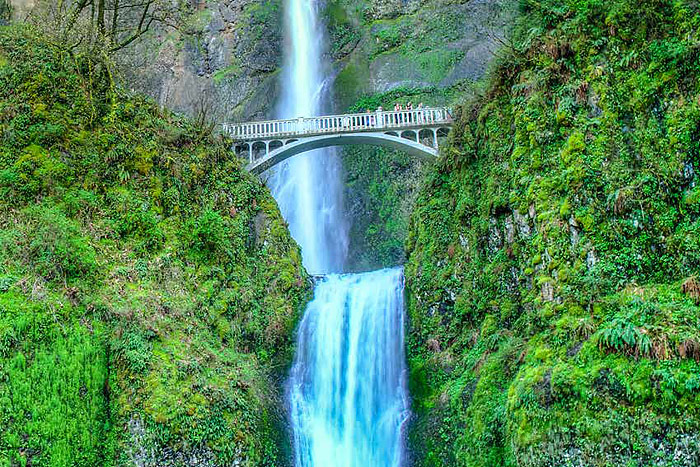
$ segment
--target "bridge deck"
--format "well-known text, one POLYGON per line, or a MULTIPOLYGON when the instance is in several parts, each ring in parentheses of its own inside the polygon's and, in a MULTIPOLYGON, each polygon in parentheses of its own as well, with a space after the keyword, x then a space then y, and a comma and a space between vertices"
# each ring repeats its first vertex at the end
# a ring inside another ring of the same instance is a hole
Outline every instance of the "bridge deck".
POLYGON ((335 134, 418 129, 451 126, 452 118, 447 108, 424 108, 411 110, 393 111, 382 111, 313 117, 302 117, 294 119, 275 120, 235 124, 223 123, 223 130, 236 140, 246 142, 307 137, 328 134, 335 134))

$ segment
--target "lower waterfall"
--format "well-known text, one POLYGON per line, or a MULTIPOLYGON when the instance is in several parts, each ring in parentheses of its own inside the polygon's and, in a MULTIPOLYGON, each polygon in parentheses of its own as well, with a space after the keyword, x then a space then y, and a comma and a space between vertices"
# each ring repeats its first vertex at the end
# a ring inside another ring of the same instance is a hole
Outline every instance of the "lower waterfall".
POLYGON ((401 465, 403 453, 402 427, 408 416, 404 346, 403 272, 400 267, 359 274, 327 275, 317 283, 313 301, 309 304, 299 329, 297 354, 291 374, 289 391, 297 466, 371 466, 376 467, 401 465))

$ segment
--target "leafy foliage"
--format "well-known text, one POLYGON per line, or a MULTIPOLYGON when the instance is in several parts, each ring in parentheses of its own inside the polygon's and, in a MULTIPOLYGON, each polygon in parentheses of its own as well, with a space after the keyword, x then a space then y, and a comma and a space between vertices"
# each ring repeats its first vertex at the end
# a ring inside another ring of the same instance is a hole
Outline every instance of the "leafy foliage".
POLYGON ((697 239, 700 220, 696 194, 700 169, 700 106, 698 80, 700 69, 696 35, 700 13, 691 1, 643 2, 524 2, 511 45, 481 96, 461 108, 452 139, 434 170, 430 171, 409 225, 406 272, 410 312, 409 361, 416 419, 410 435, 417 465, 695 465, 700 461, 698 359, 700 311, 689 287, 700 268, 697 239))
POLYGON ((291 359, 293 329, 309 288, 297 246, 291 239, 275 204, 261 182, 243 171, 228 149, 229 141, 212 138, 191 122, 158 109, 153 103, 115 88, 95 86, 92 72, 64 51, 25 29, 0 28, 0 292, 0 465, 158 465, 189 464, 203 458, 211 465, 251 464, 278 465, 288 462, 288 443, 282 425, 280 377, 291 359))

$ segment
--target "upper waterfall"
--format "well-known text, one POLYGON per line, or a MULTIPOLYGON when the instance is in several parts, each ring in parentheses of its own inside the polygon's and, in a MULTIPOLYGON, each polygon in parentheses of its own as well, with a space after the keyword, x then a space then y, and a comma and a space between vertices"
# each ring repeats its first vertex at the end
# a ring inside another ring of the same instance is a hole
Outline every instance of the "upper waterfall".
MULTIPOLYGON (((310 152, 286 162, 271 172, 268 182, 285 218, 289 223, 291 234, 302 248, 304 264, 308 271, 315 274, 342 271, 347 253, 348 231, 343 212, 341 170, 340 164, 332 149, 324 149, 310 152)), ((287 0, 285 14, 285 26, 287 33, 285 62, 279 118, 309 117, 319 115, 324 103, 326 86, 324 79, 322 55, 324 40, 323 30, 317 22, 316 2, 309 0, 287 0)))

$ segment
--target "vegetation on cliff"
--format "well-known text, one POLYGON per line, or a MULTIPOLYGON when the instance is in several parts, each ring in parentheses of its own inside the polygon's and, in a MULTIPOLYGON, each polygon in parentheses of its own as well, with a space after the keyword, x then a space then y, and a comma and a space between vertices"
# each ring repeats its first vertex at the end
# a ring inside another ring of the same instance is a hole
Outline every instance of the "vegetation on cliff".
POLYGON ((334 102, 343 109, 352 105, 363 95, 390 91, 403 87, 427 89, 433 86, 448 88, 470 82, 481 76, 491 58, 491 51, 497 48, 499 38, 503 36, 515 9, 511 1, 496 0, 477 2, 466 0, 444 1, 440 0, 412 1, 390 0, 331 0, 324 3, 323 15, 326 19, 330 46, 329 53, 338 72, 334 88, 334 102))
MULTIPOLYGON (((341 152, 345 174, 347 208, 351 220, 348 270, 366 271, 403 264, 405 260, 404 244, 408 231, 408 222, 426 169, 430 162, 396 150, 365 145, 344 147, 341 152)), ((443 106, 457 98, 458 92, 455 88, 445 89, 430 88, 398 88, 388 92, 362 97, 350 108, 350 112, 361 112, 381 106, 390 110, 396 102, 424 102, 433 106, 443 106)))
POLYGON ((410 435, 416 465, 504 465, 508 466, 659 465, 690 466, 700 464, 700 216, 700 10, 696 1, 678 0, 598 2, 594 0, 558 1, 524 2, 514 38, 481 96, 462 108, 449 146, 422 190, 410 223, 406 271, 410 321, 408 348, 415 418, 410 435))
MULTIPOLYGON (((438 0, 400 2, 393 0, 326 1, 323 12, 328 30, 330 55, 337 73, 334 83, 333 99, 336 109, 357 111, 374 110, 379 105, 391 110, 396 102, 443 106, 461 101, 476 79, 480 78, 507 30, 516 9, 512 3, 499 0, 480 2, 461 0, 446 2, 438 0)), ((349 267, 353 270, 367 270, 399 264, 405 260, 403 244, 407 234, 409 217, 416 198, 424 163, 397 151, 362 146, 341 150, 346 177, 346 199, 352 221, 349 267)))
POLYGON ((226 141, 216 140, 204 129, 114 87, 104 61, 94 62, 89 56, 72 53, 18 28, 0 29, 0 465, 230 465, 236 461, 244 465, 281 465, 288 459, 278 383, 291 357, 292 332, 309 288, 297 245, 292 241, 272 198, 260 182, 241 170, 239 161, 229 155, 226 141))

